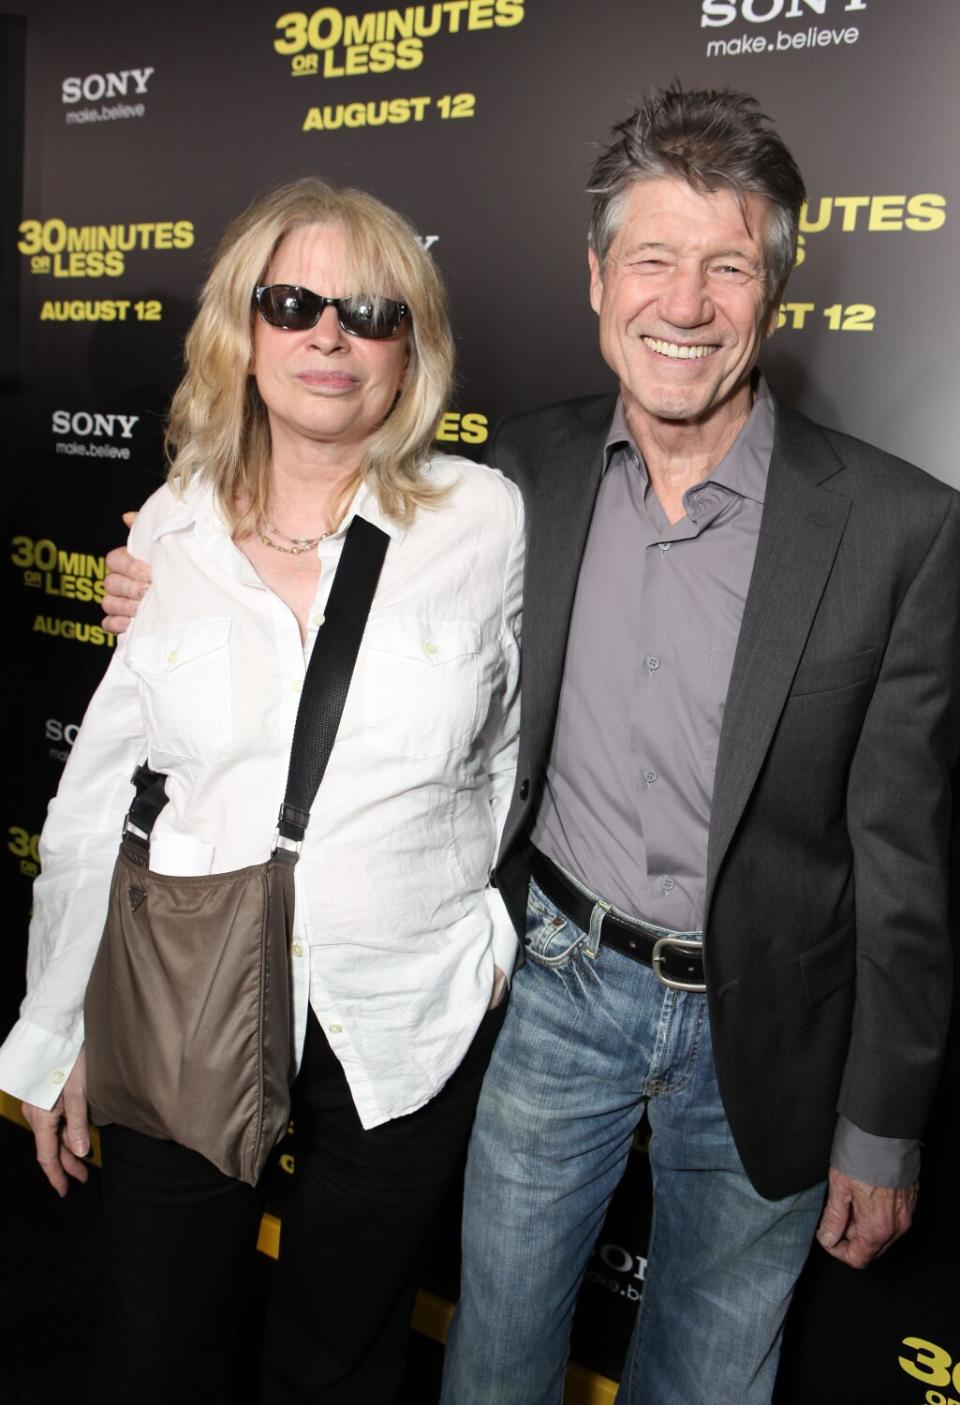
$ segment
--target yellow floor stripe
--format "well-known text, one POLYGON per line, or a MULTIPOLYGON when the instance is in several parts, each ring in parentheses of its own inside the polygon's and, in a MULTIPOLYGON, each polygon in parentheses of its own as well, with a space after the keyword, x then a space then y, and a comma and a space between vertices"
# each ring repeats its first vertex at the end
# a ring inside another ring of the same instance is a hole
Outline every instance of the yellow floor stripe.
POLYGON ((613 1405, 618 1389, 617 1383, 605 1377, 590 1371, 575 1363, 569 1363, 567 1370, 564 1398, 565 1405, 613 1405))
MULTIPOLYGON (((572 1362, 568 1367, 565 1394, 565 1405, 613 1405, 617 1389, 616 1383, 572 1362)), ((441 1344, 445 1342, 448 1328, 453 1314, 453 1306, 445 1300, 425 1290, 420 1290, 414 1307, 412 1325, 419 1333, 441 1344)), ((281 1222, 277 1216, 267 1213, 262 1217, 257 1244, 258 1251, 274 1259, 278 1257, 281 1222)), ((25 1128, 29 1125, 22 1115, 20 1102, 0 1090, 0 1116, 25 1128)), ((91 1128, 91 1163, 100 1165, 99 1139, 95 1128, 91 1128)))
POLYGON ((422 1288, 418 1294, 414 1307, 411 1323, 415 1330, 421 1334, 441 1344, 445 1343, 449 1326, 453 1315, 453 1305, 447 1301, 422 1288))
POLYGON ((258 1237, 257 1250, 269 1257, 276 1259, 279 1253, 280 1227, 281 1223, 279 1217, 266 1212, 262 1217, 258 1237))

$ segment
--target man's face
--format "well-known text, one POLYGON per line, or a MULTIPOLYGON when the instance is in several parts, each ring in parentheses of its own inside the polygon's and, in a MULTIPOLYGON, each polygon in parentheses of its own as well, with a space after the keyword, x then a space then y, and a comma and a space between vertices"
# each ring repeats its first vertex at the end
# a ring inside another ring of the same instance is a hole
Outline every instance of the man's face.
POLYGON ((660 178, 637 182, 622 196, 621 221, 602 268, 590 250, 591 304, 599 316, 601 353, 620 378, 628 419, 636 434, 660 421, 700 423, 715 417, 745 418, 750 402, 749 376, 764 338, 774 328, 777 297, 767 298, 764 238, 771 207, 765 198, 747 194, 741 205, 727 189, 701 195, 680 179, 660 178))

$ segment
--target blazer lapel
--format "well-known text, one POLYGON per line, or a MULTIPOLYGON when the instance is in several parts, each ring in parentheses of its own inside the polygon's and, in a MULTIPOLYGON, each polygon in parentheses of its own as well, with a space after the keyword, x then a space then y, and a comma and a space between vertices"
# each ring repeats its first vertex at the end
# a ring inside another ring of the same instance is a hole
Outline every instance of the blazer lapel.
POLYGON ((708 851, 707 908, 718 870, 741 817, 771 741, 839 546, 850 507, 848 498, 819 486, 843 467, 819 428, 778 404, 776 433, 756 557, 745 607, 724 714, 715 778, 708 851))
POLYGON ((547 436, 543 442, 534 498, 528 505, 528 533, 525 578, 523 639, 523 727, 527 734, 527 753, 536 772, 544 762, 552 733, 563 672, 568 631, 581 562, 601 476, 603 447, 615 401, 597 404, 593 414, 547 436))

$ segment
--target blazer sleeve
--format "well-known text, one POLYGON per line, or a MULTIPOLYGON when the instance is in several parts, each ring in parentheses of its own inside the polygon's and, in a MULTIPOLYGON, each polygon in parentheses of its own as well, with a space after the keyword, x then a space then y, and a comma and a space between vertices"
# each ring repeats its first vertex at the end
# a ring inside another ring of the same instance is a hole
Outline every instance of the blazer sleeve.
POLYGON ((924 1129, 943 1057, 950 1014, 952 959, 948 919, 952 768, 957 764, 960 736, 960 495, 951 492, 925 555, 903 595, 890 631, 878 680, 854 754, 849 775, 847 825, 853 851, 857 933, 857 978, 853 1024, 837 1111, 862 1130, 885 1137, 919 1137, 924 1129))

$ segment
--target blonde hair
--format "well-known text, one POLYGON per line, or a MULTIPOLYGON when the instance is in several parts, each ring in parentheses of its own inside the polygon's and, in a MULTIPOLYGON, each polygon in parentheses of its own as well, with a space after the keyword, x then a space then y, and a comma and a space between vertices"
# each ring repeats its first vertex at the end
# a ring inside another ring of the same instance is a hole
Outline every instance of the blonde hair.
POLYGON ((181 492, 196 474, 213 484, 227 521, 238 535, 250 534, 266 506, 271 440, 266 408, 250 371, 254 318, 253 289, 263 281, 276 248, 293 229, 310 224, 336 225, 344 234, 348 270, 357 292, 389 294, 407 304, 408 365, 401 392, 390 413, 368 442, 361 472, 377 494, 382 512, 398 521, 408 522, 418 506, 434 505, 444 494, 424 480, 423 468, 450 393, 454 356, 444 288, 437 270, 406 219, 363 190, 335 188, 312 176, 281 186, 255 202, 227 228, 200 298, 199 310, 185 341, 185 374, 172 399, 165 438, 170 483, 181 492))

